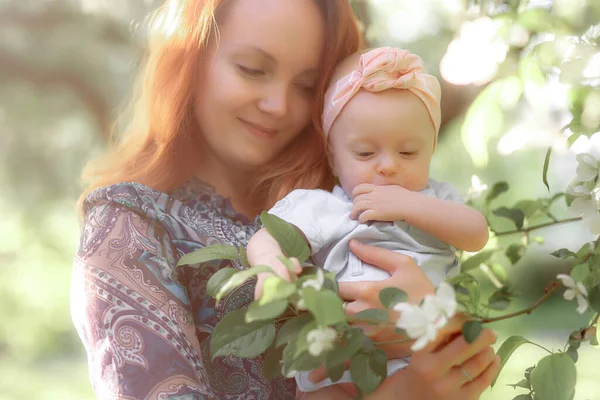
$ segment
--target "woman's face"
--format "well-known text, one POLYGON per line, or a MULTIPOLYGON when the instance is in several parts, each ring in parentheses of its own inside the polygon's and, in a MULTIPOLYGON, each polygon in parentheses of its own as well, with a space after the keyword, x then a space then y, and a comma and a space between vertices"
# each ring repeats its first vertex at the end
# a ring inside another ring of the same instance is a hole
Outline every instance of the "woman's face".
POLYGON ((249 172, 267 163, 280 152, 310 123, 315 86, 319 77, 319 70, 324 42, 324 29, 322 15, 313 0, 235 0, 228 6, 224 20, 220 25, 220 39, 218 44, 213 44, 203 68, 197 93, 195 111, 202 135, 210 152, 207 156, 229 168, 249 172))

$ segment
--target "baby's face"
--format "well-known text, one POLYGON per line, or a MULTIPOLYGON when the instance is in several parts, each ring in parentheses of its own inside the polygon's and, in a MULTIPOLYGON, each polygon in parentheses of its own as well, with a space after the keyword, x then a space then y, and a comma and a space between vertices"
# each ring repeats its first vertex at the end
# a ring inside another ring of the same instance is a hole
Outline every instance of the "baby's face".
POLYGON ((364 183, 379 185, 398 185, 412 191, 424 190, 428 182, 430 162, 433 154, 435 131, 426 108, 418 98, 407 90, 391 89, 383 92, 373 93, 362 90, 347 104, 331 129, 329 139, 333 169, 346 193, 351 196, 355 186, 364 183))

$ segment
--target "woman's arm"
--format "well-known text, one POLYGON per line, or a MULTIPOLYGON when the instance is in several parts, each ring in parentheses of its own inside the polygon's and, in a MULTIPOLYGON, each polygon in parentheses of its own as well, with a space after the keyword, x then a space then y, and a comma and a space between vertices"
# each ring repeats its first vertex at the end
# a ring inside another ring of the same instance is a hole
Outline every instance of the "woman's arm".
POLYGON ((396 185, 380 186, 363 184, 354 189, 354 207, 352 215, 354 218, 358 217, 360 222, 364 223, 370 220, 383 221, 405 221, 412 226, 430 234, 443 242, 463 250, 472 252, 481 250, 487 242, 489 237, 488 225, 484 216, 476 210, 462 204, 430 197, 417 192, 413 192, 396 185))
POLYGON ((168 266, 167 260, 156 255, 154 245, 161 242, 150 236, 149 222, 136 214, 111 204, 92 209, 84 225, 81 241, 74 263, 71 298, 71 311, 73 320, 88 355, 90 377, 96 396, 100 399, 126 398, 130 399, 163 398, 194 396, 199 399, 208 399, 212 395, 207 381, 200 381, 204 368, 192 312, 185 289, 176 280, 174 266, 168 266))

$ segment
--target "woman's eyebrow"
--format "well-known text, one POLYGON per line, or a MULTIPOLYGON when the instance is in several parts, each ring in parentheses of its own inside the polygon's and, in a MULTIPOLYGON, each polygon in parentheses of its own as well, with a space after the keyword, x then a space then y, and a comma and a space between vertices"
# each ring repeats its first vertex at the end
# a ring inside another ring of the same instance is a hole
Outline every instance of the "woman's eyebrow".
POLYGON ((277 63, 277 61, 275 57, 270 53, 256 45, 240 45, 238 51, 244 52, 257 53, 264 58, 273 63, 277 63))

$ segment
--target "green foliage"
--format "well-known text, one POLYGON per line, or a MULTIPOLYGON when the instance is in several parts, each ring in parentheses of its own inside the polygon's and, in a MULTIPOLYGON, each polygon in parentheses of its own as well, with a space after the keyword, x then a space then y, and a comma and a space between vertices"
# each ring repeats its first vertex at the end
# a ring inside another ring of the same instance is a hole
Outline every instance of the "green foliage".
POLYGON ((373 349, 368 353, 358 352, 352 357, 350 365, 350 374, 354 383, 357 385, 360 390, 366 393, 372 393, 387 375, 387 355, 380 349, 373 349))
POLYGON ((238 249, 234 246, 219 244, 214 245, 199 249, 191 253, 185 254, 181 258, 177 264, 178 266, 194 264, 199 264, 210 261, 217 260, 237 260, 239 255, 238 249))
POLYGON ((310 250, 303 235, 293 226, 280 218, 266 212, 262 212, 260 217, 261 221, 267 230, 278 242, 284 254, 288 257, 295 257, 301 262, 307 260, 310 255, 310 250))
POLYGON ((567 354, 559 353, 547 356, 540 360, 531 373, 531 386, 535 393, 535 399, 554 400, 568 400, 573 399, 575 390, 576 376, 576 369, 573 361, 567 354))
MULTIPOLYGON (((500 371, 501 372, 508 360, 516 349, 523 344, 530 343, 528 340, 521 336, 512 336, 506 339, 497 352, 497 355, 501 358, 500 371)), ((497 380, 497 376, 491 384, 492 388, 497 380)))
POLYGON ((483 328, 481 321, 468 321, 463 324, 462 329, 462 334, 464 338, 467 343, 473 343, 479 336, 483 328))
POLYGON ((403 302, 407 300, 408 296, 406 292, 398 288, 392 287, 388 287, 381 290, 379 294, 379 299, 383 306, 389 309, 394 308, 392 307, 398 303, 403 302))
POLYGON ((220 356, 235 355, 239 357, 248 357, 250 358, 258 356, 271 346, 275 338, 276 331, 275 326, 272 321, 259 321, 247 323, 246 318, 246 309, 239 309, 226 314, 215 328, 212 335, 211 344, 211 354, 213 359, 220 356))

